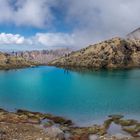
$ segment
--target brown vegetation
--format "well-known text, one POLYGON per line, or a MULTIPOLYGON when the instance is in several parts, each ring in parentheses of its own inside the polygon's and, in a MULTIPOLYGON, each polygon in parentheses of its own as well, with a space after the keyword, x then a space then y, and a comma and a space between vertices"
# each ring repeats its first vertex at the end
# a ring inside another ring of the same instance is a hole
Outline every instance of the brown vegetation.
POLYGON ((88 47, 72 53, 71 54, 51 62, 50 65, 53 65, 61 67, 77 67, 96 68, 123 68, 140 67, 140 41, 138 40, 122 39, 117 37, 97 44, 88 46, 88 47))

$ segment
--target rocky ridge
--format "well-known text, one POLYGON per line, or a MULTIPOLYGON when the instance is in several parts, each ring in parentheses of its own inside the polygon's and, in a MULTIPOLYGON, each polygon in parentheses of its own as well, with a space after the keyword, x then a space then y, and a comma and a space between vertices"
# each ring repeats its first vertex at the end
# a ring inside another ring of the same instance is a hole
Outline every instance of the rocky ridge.
POLYGON ((130 33, 126 36, 126 38, 131 39, 140 40, 140 28, 139 28, 135 30, 130 33))
POLYGON ((9 53, 10 55, 18 57, 21 57, 27 60, 27 61, 31 61, 36 62, 42 64, 47 64, 47 63, 63 56, 65 56, 65 54, 67 54, 71 52, 71 50, 67 48, 66 49, 62 49, 50 50, 41 50, 25 51, 21 51, 13 52, 9 53))
POLYGON ((140 67, 140 40, 128 39, 124 39, 117 37, 109 40, 107 40, 97 44, 88 46, 88 47, 75 52, 73 52, 65 56, 51 62, 49 65, 54 65, 59 67, 70 68, 76 68, 80 67, 87 68, 98 68, 96 69, 103 68, 125 68, 140 67))
POLYGON ((1 70, 14 69, 21 68, 30 67, 38 65, 38 63, 30 61, 28 61, 25 59, 21 57, 15 56, 11 56, 10 54, 6 53, 0 52, 0 68, 1 70))

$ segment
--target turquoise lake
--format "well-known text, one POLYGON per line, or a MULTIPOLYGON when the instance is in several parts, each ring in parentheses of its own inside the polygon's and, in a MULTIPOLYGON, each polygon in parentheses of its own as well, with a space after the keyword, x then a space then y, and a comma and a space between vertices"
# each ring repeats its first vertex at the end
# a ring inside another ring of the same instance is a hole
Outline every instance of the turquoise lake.
POLYGON ((42 67, 31 68, 16 70, 4 71, 0 71, 0 107, 6 109, 10 110, 21 109, 25 109, 33 111, 37 111, 49 113, 66 117, 73 120, 76 124, 80 124, 85 125, 97 122, 101 122, 101 120, 105 120, 108 115, 113 114, 122 114, 129 118, 135 118, 140 120, 140 69, 124 70, 117 70, 111 71, 107 70, 93 71, 85 71, 81 72, 75 71, 66 71, 66 70, 53 67, 42 66, 42 67))

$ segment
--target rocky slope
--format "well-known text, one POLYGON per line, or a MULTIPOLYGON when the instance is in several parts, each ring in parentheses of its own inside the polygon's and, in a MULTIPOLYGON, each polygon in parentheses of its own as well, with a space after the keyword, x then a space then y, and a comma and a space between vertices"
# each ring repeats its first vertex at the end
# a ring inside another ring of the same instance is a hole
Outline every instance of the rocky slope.
POLYGON ((132 39, 140 40, 140 28, 139 28, 135 30, 130 33, 126 36, 127 38, 132 39))
POLYGON ((26 51, 22 51, 9 53, 11 54, 9 55, 21 57, 29 61, 37 62, 38 63, 42 64, 46 64, 51 61, 63 56, 66 54, 67 54, 71 51, 70 50, 66 48, 67 49, 63 49, 49 50, 40 50, 26 51))
POLYGON ((83 67, 90 68, 125 68, 136 67, 140 67, 140 40, 129 39, 125 39, 117 38, 117 37, 97 44, 88 46, 88 47, 72 53, 67 55, 66 56, 59 59, 55 60, 48 64, 61 67, 70 68, 74 67, 75 68, 83 67))
POLYGON ((17 57, 9 55, 10 54, 0 52, 0 69, 12 69, 21 68, 33 66, 37 65, 37 63, 25 60, 25 59, 21 57, 17 57))

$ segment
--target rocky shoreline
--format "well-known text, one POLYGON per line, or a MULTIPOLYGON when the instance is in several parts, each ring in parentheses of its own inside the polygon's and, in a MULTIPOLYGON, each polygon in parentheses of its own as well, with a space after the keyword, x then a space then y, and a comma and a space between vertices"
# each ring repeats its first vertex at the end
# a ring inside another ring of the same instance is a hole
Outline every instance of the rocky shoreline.
POLYGON ((121 115, 112 115, 108 116, 108 119, 104 121, 105 122, 101 125, 93 125, 85 127, 79 127, 74 124, 71 120, 61 117, 52 115, 53 114, 48 114, 37 112, 33 112, 25 110, 20 110, 20 109, 15 112, 9 112, 3 109, 0 109, 0 140, 53 140, 123 140, 136 139, 140 139, 140 123, 136 120, 130 120, 124 119, 125 118, 121 115), (122 136, 124 135, 119 136, 111 135, 108 132, 108 131, 113 123, 121 127, 122 131, 123 131, 128 134, 128 136, 126 135, 122 136))

